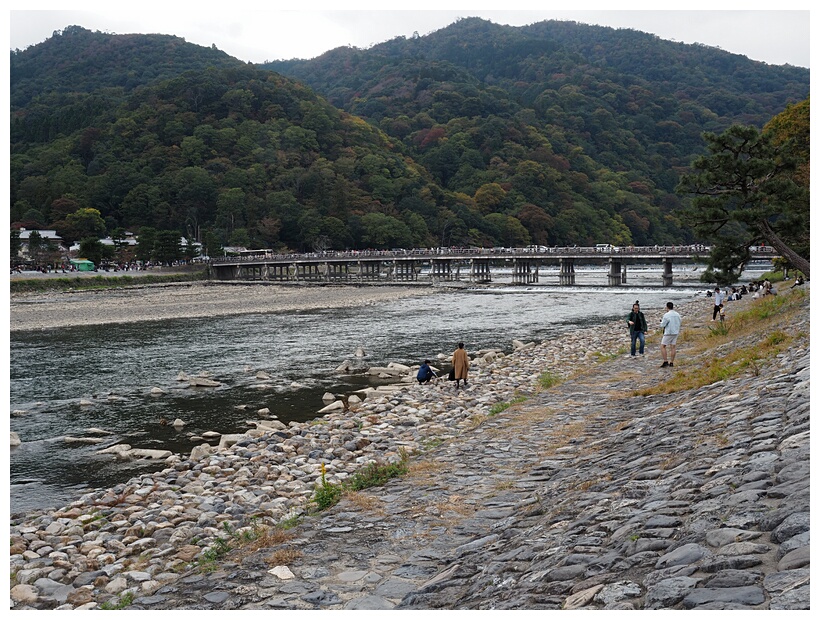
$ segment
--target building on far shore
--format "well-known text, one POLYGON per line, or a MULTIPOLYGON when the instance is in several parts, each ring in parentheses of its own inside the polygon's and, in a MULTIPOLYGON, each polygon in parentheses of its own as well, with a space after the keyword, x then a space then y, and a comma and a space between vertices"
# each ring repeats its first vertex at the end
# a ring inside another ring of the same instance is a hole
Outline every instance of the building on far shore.
POLYGON ((30 253, 29 246, 31 236, 34 232, 38 234, 42 242, 54 244, 59 249, 65 250, 63 239, 57 234, 56 230, 29 230, 25 228, 19 228, 20 248, 18 255, 28 257, 30 253))

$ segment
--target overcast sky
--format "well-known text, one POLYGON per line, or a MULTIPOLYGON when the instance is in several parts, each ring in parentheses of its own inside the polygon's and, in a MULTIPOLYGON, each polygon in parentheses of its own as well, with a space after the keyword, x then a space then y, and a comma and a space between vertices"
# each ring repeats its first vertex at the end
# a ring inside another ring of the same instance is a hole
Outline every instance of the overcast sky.
POLYGON ((581 0, 572 4, 586 10, 527 10, 532 6, 542 6, 548 2, 497 1, 447 2, 415 1, 412 10, 372 10, 373 2, 324 2, 311 0, 289 3, 305 10, 271 10, 282 3, 241 0, 213 2, 207 0, 183 3, 151 0, 125 4, 87 0, 60 2, 11 0, 10 23, 10 49, 22 49, 48 39, 53 32, 71 25, 118 34, 153 33, 176 35, 191 43, 216 47, 244 61, 259 63, 269 60, 314 57, 338 46, 366 47, 399 36, 423 35, 446 26, 461 17, 480 16, 499 24, 522 25, 548 19, 570 20, 619 28, 631 28, 655 34, 664 39, 709 45, 756 60, 778 65, 810 66, 810 15, 807 2, 778 2, 786 10, 772 11, 733 10, 750 6, 748 2, 689 2, 685 11, 661 11, 641 10, 647 3, 625 1, 618 5, 629 10, 590 10, 606 4, 581 0), (510 10, 487 10, 499 5, 510 10), (328 10, 324 7, 341 7, 346 10, 328 10), (68 5, 72 10, 53 10, 68 5))

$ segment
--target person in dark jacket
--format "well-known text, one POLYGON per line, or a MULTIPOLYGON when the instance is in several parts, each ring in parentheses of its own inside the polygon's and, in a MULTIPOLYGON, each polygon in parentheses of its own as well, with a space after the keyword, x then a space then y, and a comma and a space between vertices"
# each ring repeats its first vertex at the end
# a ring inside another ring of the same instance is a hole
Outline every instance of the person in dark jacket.
POLYGON ((417 375, 417 379, 420 385, 429 382, 432 378, 436 376, 433 370, 431 369, 429 360, 425 360, 423 364, 420 367, 417 375))
POLYGON ((645 340, 645 333, 647 330, 647 325, 645 317, 643 313, 640 309, 639 303, 636 301, 627 319, 630 331, 631 343, 631 349, 630 356, 636 357, 636 341, 640 341, 639 353, 644 356, 645 340))

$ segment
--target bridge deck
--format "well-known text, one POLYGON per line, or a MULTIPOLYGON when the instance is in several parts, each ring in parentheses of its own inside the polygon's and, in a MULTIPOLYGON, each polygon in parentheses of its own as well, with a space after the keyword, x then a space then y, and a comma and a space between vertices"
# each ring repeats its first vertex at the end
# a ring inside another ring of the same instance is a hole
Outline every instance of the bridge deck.
MULTIPOLYGON (((472 282, 491 282, 491 265, 512 263, 514 284, 527 284, 539 281, 539 266, 560 265, 559 284, 575 285, 575 264, 609 264, 608 284, 615 287, 626 283, 628 265, 652 263, 663 265, 662 281, 665 286, 672 286, 672 262, 704 261, 710 250, 702 246, 657 246, 612 249, 588 248, 550 248, 540 251, 523 248, 455 248, 431 250, 363 251, 328 252, 304 254, 278 254, 260 250, 256 255, 211 259, 210 268, 215 278, 226 280, 240 279, 286 281, 358 282, 369 281, 418 281, 426 267, 430 271, 423 276, 432 282, 467 279, 472 282)), ((754 253, 756 258, 773 259, 774 253, 768 251, 754 253)))

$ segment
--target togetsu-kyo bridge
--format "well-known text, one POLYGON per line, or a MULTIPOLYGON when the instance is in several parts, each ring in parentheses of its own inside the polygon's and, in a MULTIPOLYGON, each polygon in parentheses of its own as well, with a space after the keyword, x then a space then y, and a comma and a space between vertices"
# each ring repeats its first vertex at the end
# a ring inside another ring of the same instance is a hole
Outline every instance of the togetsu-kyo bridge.
MULTIPOLYGON (((381 251, 374 250, 321 252, 304 254, 278 254, 268 250, 245 251, 240 256, 209 259, 213 277, 220 280, 251 280, 324 283, 425 282, 433 283, 464 280, 474 283, 492 283, 491 266, 512 266, 512 284, 530 284, 539 282, 539 268, 547 265, 559 267, 558 285, 575 285, 575 264, 608 265, 608 286, 619 286, 627 283, 627 265, 663 264, 662 285, 668 287, 673 285, 672 262, 701 262, 708 256, 710 248, 700 245, 674 246, 617 247, 606 245, 592 247, 558 247, 530 246, 526 248, 445 248, 381 251)), ((774 258, 773 248, 766 246, 752 248, 753 257, 767 259, 774 258)))

